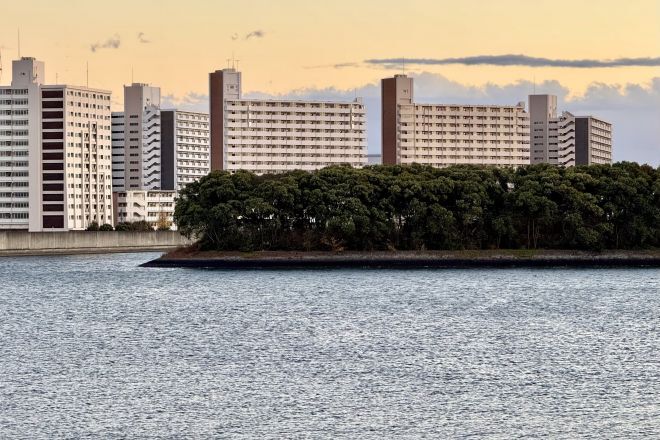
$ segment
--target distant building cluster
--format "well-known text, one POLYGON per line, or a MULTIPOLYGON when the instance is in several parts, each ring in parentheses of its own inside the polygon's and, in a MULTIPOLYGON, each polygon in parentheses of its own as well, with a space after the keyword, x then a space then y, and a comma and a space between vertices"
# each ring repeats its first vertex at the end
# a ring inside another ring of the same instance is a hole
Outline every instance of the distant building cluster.
POLYGON ((529 112, 523 102, 510 106, 451 104, 422 104, 414 102, 413 79, 404 75, 396 75, 392 78, 383 79, 381 84, 382 120, 382 163, 387 164, 401 164, 418 163, 441 167, 460 164, 490 165, 516 167, 531 164, 545 163, 566 166, 612 163, 612 127, 607 121, 591 116, 575 116, 567 111, 557 115, 557 97, 553 95, 529 95, 529 112))
POLYGON ((564 166, 599 164, 608 164, 612 162, 612 128, 611 124, 601 119, 591 116, 576 116, 566 111, 558 116, 557 109, 557 97, 553 95, 532 95, 529 97, 530 115, 531 164, 546 163, 564 166))
POLYGON ((357 167, 374 164, 426 164, 438 167, 460 164, 471 164, 516 167, 529 164, 546 163, 563 166, 612 162, 612 125, 600 118, 557 111, 557 97, 552 95, 529 95, 529 110, 523 102, 511 106, 435 103, 415 103, 413 78, 401 74, 382 80, 382 156, 367 154, 366 108, 360 97, 352 101, 320 101, 252 99, 242 98, 241 73, 232 67, 209 73, 209 113, 161 108, 161 88, 139 83, 124 86, 124 111, 111 113, 111 92, 87 87, 45 84, 45 63, 26 57, 13 62, 11 86, 0 86, 0 229, 20 229, 32 231, 63 231, 87 229, 92 223, 116 225, 121 222, 147 221, 155 227, 172 226, 175 199, 182 188, 214 170, 245 170, 260 174, 317 169, 342 163, 357 167))

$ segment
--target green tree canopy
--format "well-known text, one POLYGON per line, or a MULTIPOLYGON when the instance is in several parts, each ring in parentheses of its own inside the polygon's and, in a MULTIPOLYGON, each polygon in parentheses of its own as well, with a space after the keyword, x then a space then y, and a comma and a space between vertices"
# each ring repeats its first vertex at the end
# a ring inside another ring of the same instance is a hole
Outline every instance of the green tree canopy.
POLYGON ((511 169, 471 166, 440 168, 419 165, 403 166, 369 166, 359 170, 344 166, 330 167, 310 173, 298 171, 283 174, 257 176, 247 172, 213 172, 183 189, 176 204, 175 221, 183 235, 197 238, 203 248, 223 250, 350 250, 490 249, 497 248, 626 249, 656 247, 660 245, 660 170, 632 163, 564 168, 546 165, 537 165, 511 169))

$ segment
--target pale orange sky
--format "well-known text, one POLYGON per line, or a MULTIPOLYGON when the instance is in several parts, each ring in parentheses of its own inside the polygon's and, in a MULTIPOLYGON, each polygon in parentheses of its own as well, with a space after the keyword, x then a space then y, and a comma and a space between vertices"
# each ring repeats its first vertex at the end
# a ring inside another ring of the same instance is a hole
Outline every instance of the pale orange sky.
MULTIPOLYGON (((121 101, 122 85, 130 82, 132 68, 135 80, 161 86, 164 95, 182 96, 191 92, 207 94, 207 73, 225 65, 234 52, 244 74, 244 90, 277 93, 308 87, 352 89, 394 73, 381 67, 364 66, 345 68, 306 68, 350 62, 359 63, 368 58, 437 58, 513 54, 562 59, 640 57, 660 57, 660 0, 569 0, 475 0, 468 2, 433 0, 336 0, 329 2, 302 0, 243 0, 239 1, 175 0, 25 0, 21 2, 1 0, 0 35, 4 68, 2 84, 10 82, 10 60, 17 56, 17 27, 21 30, 22 56, 33 56, 46 62, 47 80, 79 84, 85 84, 85 62, 90 66, 90 86, 113 90, 116 104, 121 101), (120 47, 89 50, 92 44, 118 38, 120 47), (263 31, 263 37, 244 38, 253 31, 263 31), (149 43, 139 42, 139 32, 149 43)), ((557 80, 577 95, 591 82, 643 84, 660 75, 659 67, 636 67, 584 69, 444 65, 440 66, 410 66, 410 70, 435 72, 465 84, 510 83, 520 79, 557 80)))

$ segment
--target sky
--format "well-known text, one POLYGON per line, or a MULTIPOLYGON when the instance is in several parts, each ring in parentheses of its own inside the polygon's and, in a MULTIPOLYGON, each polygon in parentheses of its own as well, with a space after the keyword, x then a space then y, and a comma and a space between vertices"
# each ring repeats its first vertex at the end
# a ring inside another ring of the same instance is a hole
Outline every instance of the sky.
POLYGON ((24 0, 20 2, 0 0, 0 47, 4 69, 0 84, 10 82, 10 60, 17 58, 19 27, 21 56, 33 56, 46 62, 46 81, 84 85, 89 64, 89 86, 112 90, 114 109, 122 108, 122 86, 132 81, 161 86, 165 105, 191 109, 208 110, 208 72, 225 67, 234 58, 243 74, 244 95, 251 96, 343 99, 363 96, 368 107, 369 150, 374 153, 380 152, 380 123, 379 80, 403 71, 416 78, 415 95, 420 102, 511 104, 526 100, 528 93, 557 93, 563 110, 602 117, 614 123, 614 160, 632 160, 660 166, 660 0, 552 0, 476 0, 460 2, 455 0, 339 0, 327 1, 291 0, 112 0, 24 0))

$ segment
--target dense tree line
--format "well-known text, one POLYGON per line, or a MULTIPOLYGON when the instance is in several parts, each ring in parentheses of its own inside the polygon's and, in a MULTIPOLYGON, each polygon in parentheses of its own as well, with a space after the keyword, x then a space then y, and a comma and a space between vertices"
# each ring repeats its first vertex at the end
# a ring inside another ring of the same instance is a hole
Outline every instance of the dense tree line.
POLYGON ((184 188, 176 205, 175 221, 182 234, 198 238, 204 249, 227 250, 383 250, 535 248, 556 249, 633 249, 660 246, 660 170, 632 163, 619 163, 611 166, 594 165, 569 168, 541 165, 510 169, 469 166, 457 166, 439 169, 426 166, 372 166, 361 169, 346 167, 330 167, 311 173, 296 171, 284 174, 259 176, 246 172, 214 172, 184 188))

